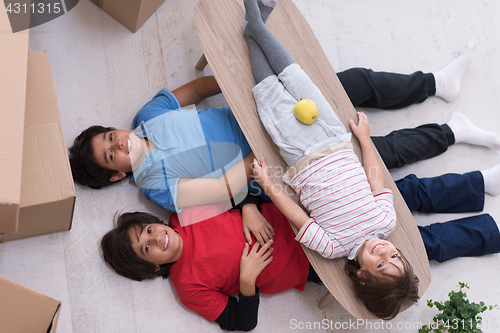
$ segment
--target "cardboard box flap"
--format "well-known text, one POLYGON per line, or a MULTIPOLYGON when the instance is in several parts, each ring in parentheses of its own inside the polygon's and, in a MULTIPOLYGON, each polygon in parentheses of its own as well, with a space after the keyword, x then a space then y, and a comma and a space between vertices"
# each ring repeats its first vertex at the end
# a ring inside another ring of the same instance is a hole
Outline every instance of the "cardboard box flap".
POLYGON ((28 98, 26 98, 26 112, 25 127, 27 128, 31 126, 52 123, 61 121, 56 95, 47 54, 46 51, 29 52, 29 69, 27 79, 26 89, 28 98))
POLYGON ((67 160, 66 147, 64 143, 60 138, 63 137, 60 123, 52 123, 33 126, 25 129, 25 140, 30 140, 37 144, 25 145, 23 169, 22 186, 21 207, 31 206, 61 200, 75 196, 74 186, 72 180, 70 171, 66 164, 60 162, 67 160), (47 150, 40 151, 39 147, 53 147, 54 149, 49 151, 47 150), (61 133, 61 135, 55 135, 52 133, 61 133))
POLYGON ((23 286, 17 283, 0 276, 0 293, 2 296, 0 300, 0 312, 2 315, 2 322, 1 324, 3 332, 15 333, 20 332, 41 333, 54 332, 61 303, 55 300, 23 286))
POLYGON ((28 43, 29 34, 28 30, 13 35, 10 25, 8 16, 4 6, 0 6, 0 109, 0 216, 0 233, 11 232, 16 232, 19 212, 21 189, 22 152, 23 146, 24 120, 26 90, 28 43))
POLYGON ((67 150, 64 139, 55 91, 52 80, 48 58, 45 51, 29 53, 29 65, 27 89, 26 112, 25 140, 23 156, 21 207, 32 206, 66 199, 75 196, 75 192, 68 159, 67 150), (40 147, 51 147, 51 149, 40 149, 40 147))

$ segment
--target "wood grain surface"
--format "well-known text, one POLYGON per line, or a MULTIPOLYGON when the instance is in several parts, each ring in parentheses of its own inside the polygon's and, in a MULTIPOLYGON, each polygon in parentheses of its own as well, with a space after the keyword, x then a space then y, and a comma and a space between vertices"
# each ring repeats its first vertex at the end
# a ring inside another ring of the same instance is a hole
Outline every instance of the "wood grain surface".
MULTIPOLYGON (((287 168, 278 151, 259 119, 251 89, 256 84, 252 71, 247 41, 240 28, 244 15, 243 0, 200 0, 196 7, 196 17, 199 35, 206 58, 223 92, 256 156, 265 156, 271 172, 274 183, 281 188, 287 187, 281 180, 281 176, 287 168)), ((356 119, 356 112, 337 77, 314 33, 303 16, 291 0, 279 0, 277 6, 269 18, 267 25, 270 29, 319 88, 338 115, 345 127, 350 131, 349 119, 356 119)), ((388 171, 379 157, 379 161, 383 167, 386 185, 394 193, 394 204, 397 215, 397 227, 388 239, 405 254, 419 280, 419 295, 423 295, 430 283, 431 277, 427 255, 413 217, 407 207, 388 171)), ((312 265, 328 289, 339 302, 356 318, 375 318, 355 295, 350 280, 344 272, 345 259, 328 260, 322 257, 316 252, 303 247, 312 265)), ((289 187, 284 190, 298 203, 297 195, 289 187)), ((353 139, 356 154, 361 159, 359 142, 353 139)))

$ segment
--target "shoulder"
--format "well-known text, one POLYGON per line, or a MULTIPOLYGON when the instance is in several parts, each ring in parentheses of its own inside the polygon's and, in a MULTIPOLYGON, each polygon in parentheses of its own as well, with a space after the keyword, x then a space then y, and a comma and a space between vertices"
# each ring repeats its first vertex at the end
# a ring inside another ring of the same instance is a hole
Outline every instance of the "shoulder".
POLYGON ((138 111, 133 120, 133 127, 135 128, 139 125, 141 121, 147 121, 160 115, 173 110, 180 109, 181 106, 177 98, 171 91, 166 89, 161 89, 155 96, 138 111))
POLYGON ((167 183, 164 181, 161 183, 166 187, 162 189, 157 189, 142 187, 141 188, 142 193, 144 197, 160 206, 161 207, 173 212, 175 211, 175 207, 171 193, 167 183))

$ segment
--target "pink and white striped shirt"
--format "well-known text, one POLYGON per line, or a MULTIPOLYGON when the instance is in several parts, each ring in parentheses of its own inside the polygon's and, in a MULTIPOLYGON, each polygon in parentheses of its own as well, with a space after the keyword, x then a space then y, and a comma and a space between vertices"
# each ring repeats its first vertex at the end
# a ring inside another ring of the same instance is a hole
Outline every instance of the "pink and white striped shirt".
POLYGON ((356 259, 359 250, 365 241, 373 237, 386 238, 396 227, 396 215, 393 205, 393 196, 390 189, 382 189, 372 193, 364 169, 352 149, 350 143, 343 142, 310 154, 300 161, 283 176, 283 181, 291 186, 300 197, 301 204, 310 212, 310 218, 303 226, 295 238, 309 248, 319 252, 323 257, 331 259, 346 256, 350 259, 356 259))

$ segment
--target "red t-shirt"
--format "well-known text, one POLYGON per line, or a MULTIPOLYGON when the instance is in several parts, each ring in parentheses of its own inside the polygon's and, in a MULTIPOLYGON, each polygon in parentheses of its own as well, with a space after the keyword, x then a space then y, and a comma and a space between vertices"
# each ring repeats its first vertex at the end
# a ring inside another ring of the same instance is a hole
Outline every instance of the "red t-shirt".
MULTIPOLYGON (((239 281, 240 261, 245 242, 242 227, 242 221, 241 214, 236 210, 231 210, 210 219, 181 228, 176 214, 172 214, 170 226, 181 235, 183 242, 183 248, 181 256, 177 262, 171 267, 170 276, 179 297, 185 306, 197 312, 210 321, 217 319, 226 307, 228 300, 228 295, 239 292, 239 281)), ((273 261, 261 272, 256 281, 261 293, 274 294, 292 288, 302 291, 306 283, 309 270, 309 263, 299 243, 294 240, 295 235, 288 221, 273 204, 262 204, 262 214, 274 228, 273 261)))

